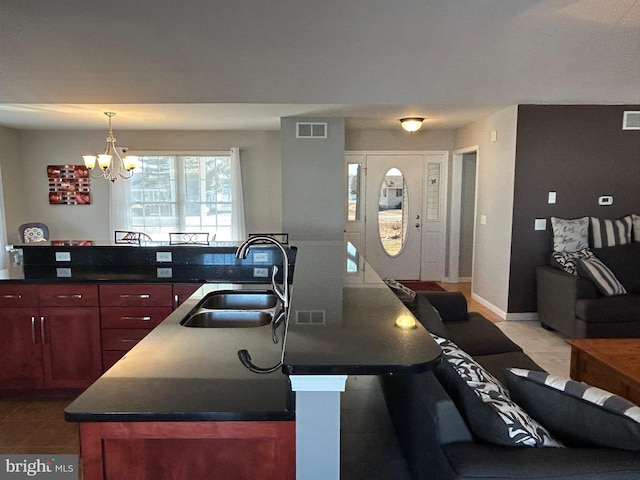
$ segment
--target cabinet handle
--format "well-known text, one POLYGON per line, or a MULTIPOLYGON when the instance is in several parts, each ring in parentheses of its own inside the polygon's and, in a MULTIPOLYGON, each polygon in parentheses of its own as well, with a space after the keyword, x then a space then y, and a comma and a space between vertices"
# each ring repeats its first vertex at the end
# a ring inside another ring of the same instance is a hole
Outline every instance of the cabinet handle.
POLYGON ((4 293, 3 298, 8 299, 18 299, 22 298, 22 294, 5 294, 4 293))
POLYGON ((135 317, 137 316, 123 316, 122 315, 121 320, 142 321, 151 321, 151 317, 149 316, 135 317))
POLYGON ((80 299, 82 298, 82 294, 60 294, 56 295, 56 298, 61 299, 71 299, 69 298, 76 299, 80 299))
POLYGON ((122 339, 121 342, 124 343, 136 343, 140 341, 140 339, 122 339))
POLYGON ((180 304, 180 298, 178 294, 174 294, 174 303, 173 308, 176 309, 180 304))
POLYGON ((45 317, 43 316, 40 317, 41 334, 42 344, 44 345, 46 343, 44 325, 45 317))
POLYGON ((36 344, 35 331, 35 316, 32 316, 31 319, 31 326, 32 340, 34 344, 36 344))
POLYGON ((148 299, 150 298, 150 294, 120 294, 120 298, 133 298, 148 299))

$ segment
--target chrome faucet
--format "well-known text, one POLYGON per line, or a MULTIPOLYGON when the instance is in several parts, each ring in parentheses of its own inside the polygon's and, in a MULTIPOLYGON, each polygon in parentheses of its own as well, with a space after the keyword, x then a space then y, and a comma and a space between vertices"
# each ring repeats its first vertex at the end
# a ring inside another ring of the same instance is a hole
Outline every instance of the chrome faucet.
POLYGON ((274 372, 283 365, 288 325, 288 319, 290 299, 289 272, 289 259, 287 251, 283 245, 272 237, 264 235, 259 235, 250 238, 241 244, 236 251, 235 258, 242 259, 246 259, 250 248, 256 243, 260 244, 269 243, 278 247, 282 253, 283 263, 283 281, 282 286, 278 285, 276 278, 278 267, 273 265, 271 280, 271 284, 275 293, 281 301, 283 306, 282 313, 273 319, 272 332, 273 343, 277 343, 277 337, 275 331, 280 324, 284 322, 284 330, 280 361, 274 366, 265 368, 254 365, 251 360, 251 357, 246 349, 238 350, 238 356, 241 362, 246 368, 255 373, 265 374, 274 372))
POLYGON ((251 237, 238 247, 235 256, 239 259, 246 259, 251 246, 256 243, 262 244, 266 243, 270 243, 277 246, 281 251, 283 259, 283 283, 281 288, 276 281, 276 275, 278 271, 278 267, 274 265, 272 271, 271 282, 273 290, 283 303, 283 307, 287 315, 290 301, 289 284, 288 280, 289 274, 289 259, 287 251, 283 245, 272 237, 259 235, 257 236, 251 237))

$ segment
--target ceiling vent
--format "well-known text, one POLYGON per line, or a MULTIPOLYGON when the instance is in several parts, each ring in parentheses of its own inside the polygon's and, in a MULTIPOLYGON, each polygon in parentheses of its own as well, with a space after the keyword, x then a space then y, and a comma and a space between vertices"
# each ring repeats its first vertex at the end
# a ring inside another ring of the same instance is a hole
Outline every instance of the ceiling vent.
POLYGON ((640 111, 624 111, 623 120, 623 130, 640 130, 640 111))
POLYGON ((296 122, 296 138, 327 138, 327 123, 305 122, 296 122))

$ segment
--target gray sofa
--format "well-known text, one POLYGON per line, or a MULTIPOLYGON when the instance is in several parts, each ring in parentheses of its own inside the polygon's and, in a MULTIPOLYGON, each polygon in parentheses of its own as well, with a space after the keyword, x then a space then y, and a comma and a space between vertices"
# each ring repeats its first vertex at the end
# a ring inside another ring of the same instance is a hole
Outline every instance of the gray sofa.
POLYGON ((640 337, 640 242, 596 249, 592 249, 593 254, 607 266, 626 290, 627 294, 608 296, 602 295, 590 279, 568 273, 555 263, 537 268, 537 305, 538 319, 543 327, 555 330, 568 338, 591 338, 640 337))
MULTIPOLYGON (((443 370, 447 360, 443 360, 442 364, 433 371, 414 375, 386 375, 382 380, 387 406, 414 480, 489 479, 513 479, 517 478, 566 480, 603 479, 640 479, 640 452, 606 448, 581 447, 561 448, 506 446, 489 443, 474 433, 454 386, 450 385, 443 370)), ((503 380, 505 367, 517 367, 530 370, 542 370, 520 347, 509 339, 493 324, 477 313, 468 313, 463 294, 444 292, 418 294, 412 308, 416 316, 429 331, 454 342, 497 378, 503 380)))

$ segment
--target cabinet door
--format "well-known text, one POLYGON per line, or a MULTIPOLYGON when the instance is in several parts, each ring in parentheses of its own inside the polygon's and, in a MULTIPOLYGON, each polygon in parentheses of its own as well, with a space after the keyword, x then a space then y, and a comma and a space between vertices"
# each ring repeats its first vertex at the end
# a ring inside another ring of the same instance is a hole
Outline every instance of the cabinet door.
POLYGON ((173 308, 175 309, 179 306, 193 294, 197 289, 201 287, 201 284, 197 283, 187 283, 183 284, 173 284, 173 308))
POLYGON ((24 308, 2 307, 0 313, 0 389, 25 388, 42 387, 43 375, 40 332, 38 311, 36 307, 24 308))
POLYGON ((89 386, 102 374, 101 355, 99 307, 41 307, 39 321, 42 327, 44 342, 43 348, 44 382, 46 387, 83 388, 89 386))

